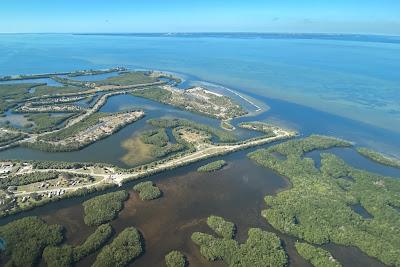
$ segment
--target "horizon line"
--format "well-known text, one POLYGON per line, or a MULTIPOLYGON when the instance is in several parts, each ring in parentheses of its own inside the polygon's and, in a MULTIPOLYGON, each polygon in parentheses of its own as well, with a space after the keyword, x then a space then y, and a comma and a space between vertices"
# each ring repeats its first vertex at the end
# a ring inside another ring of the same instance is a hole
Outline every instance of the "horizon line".
POLYGON ((338 36, 371 36, 394 37, 400 37, 400 34, 394 34, 372 33, 354 33, 332 32, 270 32, 248 31, 210 31, 178 32, 164 32, 159 32, 0 32, 1 35, 14 34, 19 34, 23 35, 32 34, 61 34, 84 35, 132 35, 136 34, 140 35, 147 34, 173 35, 186 34, 266 34, 275 35, 281 34, 294 35, 315 35, 338 36))

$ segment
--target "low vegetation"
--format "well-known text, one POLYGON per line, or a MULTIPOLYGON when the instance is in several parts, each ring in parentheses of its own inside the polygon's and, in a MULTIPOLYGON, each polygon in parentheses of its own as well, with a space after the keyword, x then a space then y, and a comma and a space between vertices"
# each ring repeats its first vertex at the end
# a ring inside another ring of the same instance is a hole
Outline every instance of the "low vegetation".
POLYGON ((82 148, 108 136, 123 128, 128 124, 133 122, 143 117, 145 113, 142 111, 134 110, 130 111, 115 113, 95 113, 76 123, 60 130, 43 135, 34 142, 25 142, 23 145, 34 148, 51 152, 60 151, 70 151, 82 149, 82 148))
POLYGON ((138 230, 133 227, 129 227, 122 231, 112 242, 112 243, 104 247, 98 255, 95 262, 94 261, 93 267, 110 267, 108 266, 121 267, 126 266, 136 258, 142 254, 143 250, 141 236, 138 230))
POLYGON ((153 86, 153 87, 146 88, 145 90, 137 90, 132 92, 131 94, 134 96, 141 97, 153 100, 159 102, 163 103, 167 103, 171 97, 172 95, 172 93, 157 86, 153 86))
POLYGON ((220 142, 235 142, 237 139, 233 133, 226 131, 217 129, 210 126, 198 123, 189 120, 176 118, 174 119, 154 119, 148 120, 148 123, 153 126, 164 128, 175 128, 181 126, 189 127, 192 128, 203 131, 215 136, 219 139, 220 142))
POLYGON ((128 197, 128 193, 124 190, 121 191, 113 192, 98 196, 84 202, 83 205, 85 214, 84 219, 85 223, 90 226, 100 225, 107 222, 111 221, 116 218, 119 212, 123 207, 123 203, 128 197))
POLYGON ((372 160, 381 164, 386 165, 391 167, 400 168, 400 159, 393 158, 377 152, 367 148, 357 148, 357 151, 362 155, 372 160))
POLYGON ((255 121, 256 122, 244 122, 239 124, 238 126, 241 128, 247 129, 264 133, 267 136, 275 136, 274 130, 278 128, 277 127, 267 123, 255 121))
POLYGON ((318 267, 340 267, 342 266, 339 262, 335 260, 331 254, 327 251, 321 248, 316 247, 306 243, 296 242, 295 247, 298 253, 305 259, 310 262, 313 266, 318 267))
POLYGON ((223 168, 227 164, 226 161, 222 160, 218 160, 207 164, 198 168, 197 171, 200 172, 211 172, 219 170, 223 168))
POLYGON ((121 73, 117 76, 113 77, 110 77, 106 79, 94 82, 98 85, 114 85, 118 86, 141 84, 156 82, 157 81, 156 79, 152 77, 146 72, 134 71, 136 72, 129 72, 121 73))
POLYGON ((224 95, 213 92, 201 87, 196 87, 185 89, 179 89, 169 85, 165 85, 161 87, 156 86, 145 88, 147 89, 132 91, 132 95, 150 99, 186 110, 202 114, 219 119, 226 120, 247 114, 247 113, 242 106, 232 99, 224 95))
POLYGON ((197 232, 193 233, 191 239, 195 243, 200 247, 200 252, 208 261, 222 260, 229 266, 272 266, 270 267, 286 266, 288 261, 287 256, 282 246, 281 241, 274 233, 267 232, 257 228, 250 228, 248 232, 248 239, 244 244, 240 244, 233 239, 225 238, 217 238, 208 234, 197 232))
POLYGON ((68 267, 101 248, 109 239, 112 235, 112 228, 110 224, 105 224, 99 226, 94 233, 90 235, 82 245, 74 246, 67 245, 60 247, 50 246, 46 247, 43 253, 43 257, 48 267, 68 267))
POLYGON ((0 113, 3 113, 9 109, 15 106, 21 101, 22 101, 30 96, 30 94, 28 94, 29 89, 43 85, 44 84, 36 83, 20 83, 18 84, 0 84, 0 113))
POLYGON ((226 130, 231 131, 235 130, 235 127, 228 121, 223 121, 225 120, 221 121, 220 126, 222 128, 226 130))
POLYGON ((46 135, 42 138, 40 139, 47 141, 59 141, 71 136, 73 136, 88 128, 93 126, 99 123, 101 118, 105 117, 109 114, 105 113, 98 112, 91 115, 82 121, 70 127, 68 127, 60 131, 46 135))
POLYGON ((152 181, 148 181, 146 182, 142 182, 136 185, 135 185, 133 189, 138 192, 139 192, 139 197, 143 200, 151 200, 156 199, 160 197, 162 193, 158 187, 154 185, 152 181))
POLYGON ((302 239, 313 244, 324 244, 330 242, 347 246, 356 246, 368 255, 376 258, 388 265, 400 267, 400 214, 398 210, 400 203, 398 192, 400 192, 400 181, 389 177, 385 177, 362 170, 355 169, 333 154, 321 153, 321 169, 316 168, 314 162, 311 158, 305 157, 305 153, 314 150, 319 150, 337 146, 348 147, 349 143, 338 139, 320 136, 312 136, 301 140, 291 140, 266 149, 261 149, 249 154, 249 157, 260 164, 277 172, 290 180, 292 187, 273 196, 266 196, 265 201, 268 208, 261 213, 273 227, 282 232, 302 239), (364 208, 372 217, 366 218, 351 208, 357 204, 364 208), (275 151, 283 155, 286 159, 279 159, 274 156, 275 151))
POLYGON ((49 131, 57 129, 60 125, 72 116, 74 115, 72 114, 60 115, 52 115, 49 113, 33 113, 35 114, 31 114, 27 115, 28 121, 34 122, 33 123, 34 127, 31 131, 38 133, 46 131, 49 131))
POLYGON ((101 70, 96 70, 92 69, 84 70, 80 70, 73 72, 72 72, 67 75, 68 77, 72 77, 87 76, 104 74, 117 72, 126 71, 126 68, 122 67, 114 67, 116 68, 112 68, 101 70))
POLYGON ((85 88, 79 87, 80 84, 76 84, 77 86, 69 86, 71 85, 65 86, 55 86, 41 85, 37 87, 35 87, 34 93, 30 95, 32 96, 39 97, 48 96, 52 96, 60 94, 64 94, 71 93, 71 94, 76 93, 81 93, 85 90, 83 89, 85 88))
POLYGON ((37 182, 44 181, 57 178, 60 174, 56 172, 32 172, 32 173, 13 175, 9 175, 6 177, 0 179, 0 188, 5 188, 9 186, 17 186, 29 184, 37 182))
POLYGON ((186 259, 184 255, 180 252, 175 250, 170 252, 165 256, 166 267, 185 267, 186 265, 186 259))
POLYGON ((140 138, 142 142, 146 144, 151 145, 151 155, 155 158, 161 158, 175 152, 182 151, 185 147, 185 145, 179 143, 173 144, 168 141, 170 141, 165 128, 158 128, 158 129, 145 132, 140 135, 140 138))
POLYGON ((63 240, 62 231, 62 227, 58 225, 48 225, 42 220, 36 217, 27 217, 12 222, 0 227, 0 236, 6 243, 6 249, 5 253, 9 260, 5 266, 34 266, 42 254, 43 249, 48 246, 53 246, 58 244, 63 240))
POLYGON ((7 132, 4 131, 0 132, 0 146, 8 145, 9 144, 22 139, 26 136, 24 133, 18 132, 7 132))

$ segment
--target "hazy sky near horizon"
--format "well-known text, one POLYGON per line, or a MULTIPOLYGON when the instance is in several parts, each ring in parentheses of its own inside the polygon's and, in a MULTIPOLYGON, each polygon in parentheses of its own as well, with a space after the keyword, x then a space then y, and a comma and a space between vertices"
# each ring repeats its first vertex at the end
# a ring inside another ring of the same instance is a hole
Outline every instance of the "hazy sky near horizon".
POLYGON ((289 32, 366 33, 400 35, 400 0, 335 0, 331 1, 321 0, 220 0, 70 0, 0 0, 0 32, 7 33, 54 32, 289 32))

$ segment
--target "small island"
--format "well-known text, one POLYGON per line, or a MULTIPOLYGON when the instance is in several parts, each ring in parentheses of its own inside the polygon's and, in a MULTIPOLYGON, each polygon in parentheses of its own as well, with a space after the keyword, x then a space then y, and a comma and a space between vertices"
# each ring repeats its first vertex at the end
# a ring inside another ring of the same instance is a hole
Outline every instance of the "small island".
POLYGON ((221 260, 229 266, 286 266, 288 260, 284 249, 283 249, 281 241, 276 234, 262 230, 258 228, 250 228, 248 231, 248 238, 245 243, 240 244, 234 239, 234 235, 228 236, 231 232, 233 223, 225 221, 223 218, 219 218, 215 221, 216 217, 212 217, 207 220, 213 223, 211 229, 219 235, 226 236, 221 238, 215 237, 206 233, 196 232, 192 234, 191 238, 194 243, 199 246, 201 255, 209 261, 221 260))
POLYGON ((113 233, 113 230, 110 224, 103 224, 98 227, 93 234, 90 235, 82 245, 73 246, 69 245, 65 245, 60 247, 52 246, 47 246, 43 252, 43 257, 48 267, 66 267, 71 266, 85 257, 98 250, 109 240, 113 233))
POLYGON ((187 263, 185 256, 180 252, 175 250, 170 252, 165 256, 165 262, 167 267, 184 267, 188 264, 187 263))
POLYGON ((381 164, 392 167, 396 168, 400 168, 400 159, 394 158, 372 150, 367 148, 357 148, 358 153, 359 153, 363 156, 381 164))
POLYGON ((112 220, 117 216, 119 211, 123 208, 123 203, 128 197, 128 193, 124 190, 120 191, 114 192, 98 196, 86 201, 83 203, 85 215, 84 220, 87 225, 92 226, 96 226, 108 222, 112 220))
POLYGON ((96 260, 92 266, 95 267, 110 267, 108 266, 122 267, 126 266, 136 258, 142 254, 144 249, 143 248, 141 235, 137 229, 133 227, 129 227, 122 231, 112 242, 112 243, 104 247, 97 256, 96 260))
POLYGON ((226 162, 225 160, 217 160, 219 161, 215 161, 202 166, 197 169, 198 172, 211 172, 216 171, 221 169, 228 164, 226 162))
POLYGON ((139 196, 141 200, 153 200, 158 198, 161 197, 162 193, 160 189, 156 186, 154 184, 152 181, 148 181, 146 182, 142 182, 134 186, 133 189, 138 192, 139 192, 139 196))

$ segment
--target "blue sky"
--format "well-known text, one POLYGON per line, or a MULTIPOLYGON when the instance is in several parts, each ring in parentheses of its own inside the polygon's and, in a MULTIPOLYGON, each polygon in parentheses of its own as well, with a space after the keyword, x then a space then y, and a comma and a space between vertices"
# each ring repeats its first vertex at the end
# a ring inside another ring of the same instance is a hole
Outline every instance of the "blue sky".
POLYGON ((400 35, 400 0, 394 0, 248 0, 78 0, 1 0, 0 7, 0 32, 222 32, 316 32, 339 33, 367 33, 400 35))

